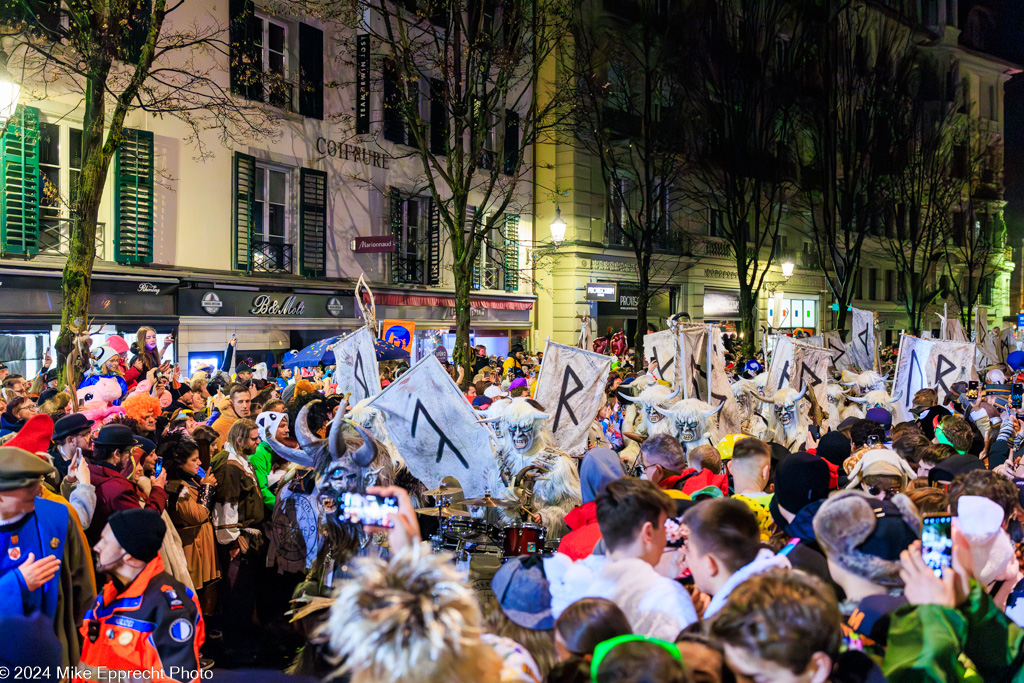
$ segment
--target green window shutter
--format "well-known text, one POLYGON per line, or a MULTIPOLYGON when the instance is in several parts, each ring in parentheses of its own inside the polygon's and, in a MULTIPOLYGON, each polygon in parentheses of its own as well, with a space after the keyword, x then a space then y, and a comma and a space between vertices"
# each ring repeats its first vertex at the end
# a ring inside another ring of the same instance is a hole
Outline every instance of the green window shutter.
POLYGON ((429 207, 429 268, 428 285, 441 285, 441 257, 442 253, 441 246, 440 215, 440 211, 435 200, 431 197, 429 207))
POLYGON ((390 224, 391 232, 395 239, 395 248, 391 255, 391 274, 392 284, 399 284, 401 271, 399 260, 405 256, 402 250, 402 198, 398 189, 392 187, 389 192, 390 202, 390 224))
POLYGON ((154 137, 152 132, 124 128, 121 142, 115 154, 115 199, 114 220, 115 226, 114 243, 115 261, 124 264, 148 264, 153 262, 154 204, 154 137))
POLYGON ((519 216, 514 214, 505 214, 504 261, 503 265, 504 287, 505 292, 512 292, 517 291, 519 263, 519 216))
POLYGON ((259 43, 262 26, 260 19, 255 14, 255 5, 253 0, 229 0, 229 38, 230 44, 229 63, 231 92, 250 100, 264 101, 263 83, 262 55, 259 43))
POLYGON ((327 176, 326 172, 301 167, 300 172, 301 197, 300 202, 300 274, 309 277, 323 278, 326 274, 327 176))
MULTIPOLYGON (((479 291, 482 287, 482 266, 486 253, 487 244, 486 240, 482 240, 473 267, 471 284, 471 288, 479 291)), ((477 227, 474 221, 476 210, 476 206, 467 206, 466 211, 466 232, 473 233, 477 227)))
POLYGON ((0 140, 3 155, 0 159, 0 174, 3 184, 3 191, 0 197, 0 253, 30 257, 38 253, 40 184, 39 153, 39 110, 32 107, 18 106, 0 140))
POLYGON ((232 216, 233 238, 233 265, 236 270, 250 270, 250 248, 254 209, 256 176, 255 157, 235 151, 233 162, 233 195, 232 216))

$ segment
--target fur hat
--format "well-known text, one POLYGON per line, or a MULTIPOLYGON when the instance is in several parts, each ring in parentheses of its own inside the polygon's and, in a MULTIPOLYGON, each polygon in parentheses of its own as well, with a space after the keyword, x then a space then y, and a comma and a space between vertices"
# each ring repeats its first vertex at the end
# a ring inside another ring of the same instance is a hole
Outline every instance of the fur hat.
POLYGON ((815 514, 813 525, 816 539, 831 560, 846 570, 879 585, 897 587, 903 585, 899 575, 899 554, 920 536, 921 522, 918 510, 907 496, 898 494, 889 500, 880 500, 858 491, 842 491, 827 499, 815 514))
POLYGON ((864 477, 872 475, 887 475, 900 477, 903 487, 917 476, 913 468, 901 457, 894 451, 884 448, 874 448, 864 452, 862 457, 849 472, 849 480, 848 489, 856 489, 860 487, 864 477))

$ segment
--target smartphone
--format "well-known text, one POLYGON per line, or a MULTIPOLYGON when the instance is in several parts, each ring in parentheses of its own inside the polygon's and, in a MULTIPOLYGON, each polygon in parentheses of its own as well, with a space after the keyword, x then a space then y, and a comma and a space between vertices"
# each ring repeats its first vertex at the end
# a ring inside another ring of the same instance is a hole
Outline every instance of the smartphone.
POLYGON ((389 518, 389 514, 397 514, 399 510, 397 498, 392 496, 380 497, 375 495, 346 492, 341 498, 342 505, 339 514, 341 520, 349 523, 390 528, 394 527, 394 523, 389 518))
POLYGON ((967 394, 967 398, 971 400, 977 400, 979 397, 979 381, 969 381, 968 384, 967 394))
POLYGON ((157 457, 155 461, 154 472, 154 477, 159 477, 162 472, 163 468, 163 462, 161 457, 157 457))
POLYGON ((952 567, 952 558, 951 515, 944 513, 929 513, 924 515, 922 529, 922 553, 924 561, 933 571, 937 577, 941 577, 943 567, 952 567))
POLYGON ((1024 384, 1020 383, 1014 383, 1011 387, 1011 406, 1015 409, 1021 409, 1024 402, 1024 384))
POLYGON ((807 428, 813 438, 816 440, 820 440, 821 436, 820 429, 819 425, 812 424, 807 428))

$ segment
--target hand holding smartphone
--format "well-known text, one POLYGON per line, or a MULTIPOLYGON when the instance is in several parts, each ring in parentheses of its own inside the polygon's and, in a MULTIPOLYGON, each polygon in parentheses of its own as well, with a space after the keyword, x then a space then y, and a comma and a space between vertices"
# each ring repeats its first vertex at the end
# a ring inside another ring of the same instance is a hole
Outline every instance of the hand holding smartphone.
POLYGON ((952 516, 947 513, 929 513, 924 516, 922 526, 922 556, 926 565, 931 569, 937 577, 941 577, 943 569, 952 566, 953 551, 952 530, 952 516))
POLYGON ((395 526, 394 520, 390 518, 390 514, 398 514, 399 510, 398 499, 394 496, 379 496, 371 494, 362 494, 347 492, 342 495, 342 505, 339 514, 341 521, 368 526, 375 526, 389 529, 395 526))

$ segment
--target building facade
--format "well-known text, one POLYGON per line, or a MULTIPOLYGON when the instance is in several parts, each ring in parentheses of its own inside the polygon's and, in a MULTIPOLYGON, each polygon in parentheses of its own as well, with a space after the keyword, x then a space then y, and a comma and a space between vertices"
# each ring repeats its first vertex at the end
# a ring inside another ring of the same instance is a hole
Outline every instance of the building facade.
MULTIPOLYGON (((192 140, 193 129, 173 116, 131 111, 124 140, 111 166, 100 212, 91 313, 100 335, 118 332, 130 340, 139 325, 153 325, 161 335, 175 333, 174 358, 194 366, 220 356, 231 336, 237 334, 242 357, 275 362, 284 352, 363 325, 354 297, 354 284, 363 276, 375 296, 376 318, 415 322, 414 357, 432 351, 439 340, 452 349, 454 310, 450 256, 428 192, 424 192, 423 169, 401 128, 386 120, 383 102, 389 84, 377 77, 381 49, 359 39, 354 28, 291 12, 275 2, 188 0, 167 19, 166 32, 195 22, 231 42, 231 54, 205 52, 175 66, 208 71, 239 103, 259 107, 274 123, 265 130, 234 130, 227 142, 213 128, 192 140), (263 80, 238 83, 233 66, 241 59, 255 61, 263 80)), ((54 343, 60 316, 60 278, 73 219, 68 203, 81 167, 82 97, 71 84, 25 81, 17 114, 3 135, 4 204, 0 222, 0 361, 28 360, 22 370, 30 373, 45 347, 54 343)), ((474 341, 501 355, 533 328, 534 295, 518 272, 533 232, 531 182, 526 178, 506 212, 500 259, 484 248, 472 294, 474 341)), ((419 84, 425 120, 430 110, 429 84, 419 84)))
MULTIPOLYGON (((569 344, 579 338, 580 316, 596 316, 600 335, 610 327, 625 330, 632 344, 630 293, 637 280, 635 257, 615 238, 616 195, 606 184, 597 159, 566 138, 537 145, 537 184, 542 187, 559 189, 557 193, 537 194, 536 230, 541 244, 548 245, 556 207, 566 224, 565 240, 558 247, 559 256, 538 270, 537 337, 569 344), (620 295, 618 303, 588 301, 587 283, 615 284, 620 295)), ((936 98, 964 96, 964 114, 980 122, 981 132, 993 141, 992 177, 982 178, 992 192, 977 216, 964 209, 953 214, 953 224, 962 232, 981 230, 989 232, 997 265, 989 271, 977 302, 987 308, 989 325, 1002 325, 1009 314, 1010 284, 1014 273, 1020 279, 1020 264, 1014 262, 1002 224, 1002 176, 1003 96, 1005 83, 1020 68, 961 40, 957 1, 916 0, 900 10, 898 2, 864 2, 870 11, 886 13, 907 24, 937 70, 936 83, 947 90, 936 98)), ((665 285, 648 310, 648 321, 662 328, 670 315, 682 314, 685 319, 722 323, 726 330, 735 329, 740 319, 737 264, 714 213, 689 206, 675 211, 671 220, 682 237, 655 249, 665 285)), ((797 204, 789 208, 776 244, 759 253, 759 267, 768 271, 758 298, 758 326, 772 324, 784 333, 802 329, 812 335, 835 327, 837 304, 816 262, 807 219, 797 204), (783 308, 776 320, 773 309, 777 299, 783 308), (794 266, 789 276, 782 271, 786 261, 794 266)), ((899 274, 881 247, 880 235, 866 241, 853 306, 878 312, 880 343, 897 343, 901 330, 908 329, 899 274)), ((930 307, 922 333, 939 333, 939 318, 933 314, 955 309, 953 298, 940 296, 930 307)), ((943 265, 930 275, 932 283, 960 278, 963 271, 955 264, 943 265)), ((607 11, 618 12, 622 3, 606 3, 607 11)), ((555 78, 554 67, 542 72, 542 77, 555 78)))

